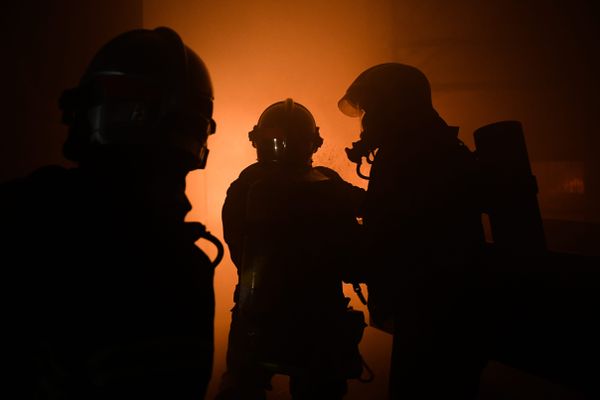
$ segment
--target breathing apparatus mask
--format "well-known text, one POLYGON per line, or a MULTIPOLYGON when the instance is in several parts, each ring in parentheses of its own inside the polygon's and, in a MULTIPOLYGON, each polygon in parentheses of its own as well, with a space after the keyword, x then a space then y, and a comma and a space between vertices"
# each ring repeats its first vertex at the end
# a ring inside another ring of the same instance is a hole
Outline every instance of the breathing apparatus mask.
POLYGON ((427 77, 418 69, 408 65, 397 63, 382 63, 369 68, 364 71, 354 80, 338 103, 338 107, 343 114, 352 117, 360 117, 362 122, 362 130, 359 141, 352 143, 352 147, 346 149, 346 153, 351 162, 357 163, 357 173, 361 178, 368 179, 360 170, 363 157, 371 165, 377 150, 384 140, 390 141, 397 140, 388 136, 397 134, 396 129, 403 120, 409 120, 420 114, 426 114, 433 110, 431 99, 431 90, 427 77))
POLYGON ((213 117, 213 88, 207 68, 195 52, 185 45, 177 33, 165 26, 153 30, 139 29, 121 34, 102 47, 92 60, 77 87, 64 91, 59 104, 63 114, 63 123, 69 126, 69 134, 63 148, 65 157, 76 162, 81 162, 93 154, 106 149, 120 148, 133 153, 146 150, 156 151, 177 151, 183 159, 189 160, 189 170, 205 168, 208 155, 207 138, 217 130, 213 117))

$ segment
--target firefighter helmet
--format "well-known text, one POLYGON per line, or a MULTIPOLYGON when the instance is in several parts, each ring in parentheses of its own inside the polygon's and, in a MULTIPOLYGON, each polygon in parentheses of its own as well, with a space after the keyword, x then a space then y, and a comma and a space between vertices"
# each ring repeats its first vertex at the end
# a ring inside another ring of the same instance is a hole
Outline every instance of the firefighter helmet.
POLYGON ((421 113, 433 109, 431 97, 431 91, 428 79, 420 70, 412 66, 398 63, 382 63, 369 68, 363 72, 354 80, 338 103, 339 109, 345 114, 352 117, 358 117, 372 109, 376 109, 380 112, 387 110, 397 113, 407 114, 416 112, 421 113))
POLYGON ((170 28, 160 27, 152 30, 140 29, 129 31, 117 36, 102 47, 93 58, 77 87, 64 92, 60 101, 64 122, 71 128, 63 149, 64 156, 74 161, 81 161, 94 149, 109 146, 125 146, 175 150, 190 162, 189 169, 204 168, 208 152, 206 142, 209 135, 215 132, 216 124, 212 118, 213 106, 213 88, 207 68, 195 52, 185 45, 179 35, 170 28))
POLYGON ((314 118, 306 107, 289 98, 284 101, 277 102, 269 106, 261 115, 257 124, 249 134, 249 139, 257 150, 257 157, 259 162, 276 162, 288 165, 310 165, 312 161, 312 154, 316 152, 323 142, 314 118))

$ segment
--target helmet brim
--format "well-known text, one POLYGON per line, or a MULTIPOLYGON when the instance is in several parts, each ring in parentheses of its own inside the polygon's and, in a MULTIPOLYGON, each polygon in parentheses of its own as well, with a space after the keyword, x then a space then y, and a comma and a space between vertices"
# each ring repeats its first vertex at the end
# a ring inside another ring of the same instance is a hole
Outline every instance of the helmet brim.
POLYGON ((346 115, 350 117, 359 117, 363 114, 363 110, 360 107, 345 96, 338 101, 338 107, 341 112, 346 115))

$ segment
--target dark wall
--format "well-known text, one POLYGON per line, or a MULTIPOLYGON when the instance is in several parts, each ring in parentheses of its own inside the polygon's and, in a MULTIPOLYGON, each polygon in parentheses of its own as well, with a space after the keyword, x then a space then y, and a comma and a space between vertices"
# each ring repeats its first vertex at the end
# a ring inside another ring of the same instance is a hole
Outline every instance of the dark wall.
POLYGON ((122 31, 142 27, 142 0, 57 0, 27 1, 5 2, 0 10, 0 24, 2 31, 2 53, 0 67, 0 77, 2 88, 2 99, 0 113, 2 143, 0 147, 0 180, 5 180, 28 173, 40 166, 48 164, 67 164, 60 153, 67 131, 65 126, 60 124, 61 115, 58 108, 58 100, 63 90, 76 85, 88 62, 101 45, 122 31))
MULTIPOLYGON (((480 126, 504 119, 516 119, 522 122, 533 171, 538 180, 540 205, 544 219, 553 220, 547 226, 552 244, 561 247, 563 241, 576 237, 589 236, 599 228, 589 229, 582 224, 600 224, 600 125, 598 121, 600 105, 600 6, 597 1, 587 0, 557 1, 536 0, 518 1, 488 1, 460 0, 449 2, 434 0, 395 1, 394 56, 397 60, 415 63, 430 77, 436 106, 448 123, 460 126, 462 139, 472 145, 472 132, 480 126), (575 221, 579 224, 563 224, 556 221, 575 221)), ((598 233, 593 233, 595 244, 600 241, 598 233)), ((569 249, 582 250, 576 246, 569 249)))

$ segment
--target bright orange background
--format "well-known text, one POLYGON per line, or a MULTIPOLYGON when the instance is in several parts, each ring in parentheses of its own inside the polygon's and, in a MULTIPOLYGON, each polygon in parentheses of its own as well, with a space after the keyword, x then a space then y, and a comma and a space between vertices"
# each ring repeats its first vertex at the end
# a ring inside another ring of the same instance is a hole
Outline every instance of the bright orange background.
MULTIPOLYGON (((545 184, 555 186, 553 169, 545 161, 582 160, 586 138, 580 133, 593 124, 594 113, 587 83, 594 72, 585 61, 590 53, 577 37, 586 37, 586 13, 577 11, 578 5, 549 4, 543 1, 517 2, 350 0, 309 0, 301 1, 262 0, 176 1, 144 0, 144 27, 170 26, 179 32, 186 43, 202 57, 211 73, 215 91, 215 117, 218 133, 209 139, 210 155, 206 170, 192 173, 188 180, 188 192, 194 207, 189 218, 204 222, 215 235, 222 237, 220 213, 227 188, 243 168, 255 161, 255 153, 247 136, 263 110, 272 103, 290 97, 309 108, 313 113, 326 142, 315 156, 315 163, 335 168, 345 179, 364 187, 366 183, 355 176, 353 165, 346 160, 343 148, 358 138, 359 126, 357 121, 346 117, 337 110, 336 104, 354 78, 366 68, 380 62, 396 61, 414 65, 423 70, 432 83, 434 105, 448 124, 460 126, 460 137, 472 148, 472 132, 479 126, 504 119, 522 120, 535 173, 546 174, 539 179, 541 197, 547 192, 545 184)), ((216 272, 215 283, 217 304, 215 325, 216 343, 214 376, 207 398, 212 398, 223 369, 235 271, 227 254, 216 272)), ((384 398, 391 337, 368 327, 361 347, 366 360, 375 369, 376 381, 371 386, 352 382, 348 398, 384 398)), ((286 388, 279 379, 271 398, 285 398, 286 388)), ((581 164, 573 168, 575 175, 564 179, 581 179, 581 164)), ((355 307, 360 306, 354 294, 347 290, 355 307)), ((212 247, 201 244, 209 254, 214 254, 212 247)))
MULTIPOLYGON (((337 110, 337 101, 357 74, 371 64, 389 60, 389 26, 380 23, 390 14, 383 6, 370 11, 366 1, 350 5, 338 1, 314 2, 310 6, 278 1, 241 2, 224 0, 205 7, 194 1, 175 2, 145 1, 144 24, 148 28, 163 25, 172 26, 204 60, 211 73, 215 92, 215 117, 218 132, 209 139, 210 154, 206 171, 193 172, 188 180, 188 192, 194 207, 188 218, 204 222, 212 233, 222 238, 220 212, 227 188, 243 168, 255 161, 256 155, 247 135, 264 109, 272 103, 290 97, 312 110, 325 143, 314 157, 315 164, 333 167, 346 179, 364 187, 363 181, 356 177, 353 166, 345 157, 343 148, 358 139, 359 121, 347 117, 337 110)), ((223 371, 233 289, 236 282, 235 270, 227 254, 223 263, 216 269, 215 286, 217 303, 215 325, 216 345, 213 381, 207 398, 211 398, 223 371)), ((368 349, 377 346, 382 362, 377 361, 376 371, 378 380, 385 381, 387 356, 384 348, 390 347, 391 337, 369 328, 363 344, 366 353, 371 353, 368 349)), ((349 286, 347 292, 356 308, 361 305, 349 286)), ((288 391, 283 381, 277 383, 274 393, 288 391)), ((213 248, 200 244, 212 255, 213 248)), ((372 365, 375 361, 367 355, 367 359, 372 365)))

